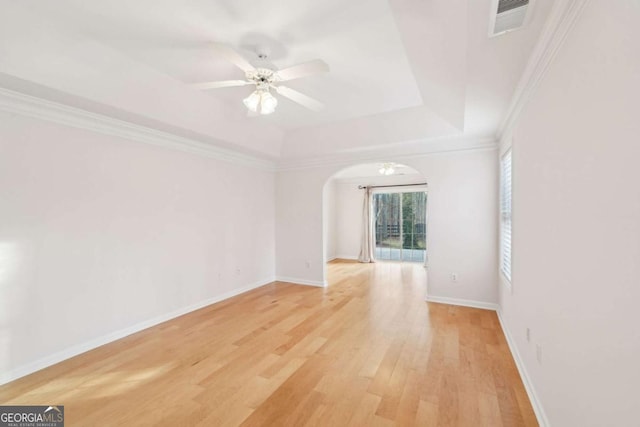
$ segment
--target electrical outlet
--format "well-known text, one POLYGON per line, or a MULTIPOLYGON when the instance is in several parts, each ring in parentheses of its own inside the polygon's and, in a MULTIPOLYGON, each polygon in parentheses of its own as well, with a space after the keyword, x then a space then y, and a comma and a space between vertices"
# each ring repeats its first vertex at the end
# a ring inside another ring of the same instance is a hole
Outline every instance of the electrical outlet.
POLYGON ((537 344, 536 347, 536 357, 539 364, 543 363, 542 362, 542 346, 539 344, 537 344))
POLYGON ((526 330, 526 336, 527 342, 530 342, 531 337, 531 333, 530 328, 527 327, 526 330))
POLYGON ((457 282, 458 278, 458 274, 456 273, 452 273, 450 277, 452 282, 457 282))
POLYGON ((308 270, 310 267, 310 263, 309 261, 305 261, 305 265, 308 270))

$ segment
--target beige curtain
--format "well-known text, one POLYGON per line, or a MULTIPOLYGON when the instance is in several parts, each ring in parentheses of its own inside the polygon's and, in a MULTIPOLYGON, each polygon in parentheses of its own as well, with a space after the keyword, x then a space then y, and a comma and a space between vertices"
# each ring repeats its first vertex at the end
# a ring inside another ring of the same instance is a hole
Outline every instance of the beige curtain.
POLYGON ((374 225, 374 219, 372 213, 372 189, 366 186, 363 204, 363 226, 361 244, 361 249, 358 260, 363 263, 371 263, 375 262, 374 253, 375 242, 374 225))

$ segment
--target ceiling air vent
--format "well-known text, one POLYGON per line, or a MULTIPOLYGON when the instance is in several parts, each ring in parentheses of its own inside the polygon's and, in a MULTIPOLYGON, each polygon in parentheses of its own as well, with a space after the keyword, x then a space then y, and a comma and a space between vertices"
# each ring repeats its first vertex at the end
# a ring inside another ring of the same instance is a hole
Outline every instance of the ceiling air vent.
POLYGON ((529 0, 494 0, 492 11, 490 31, 490 36, 494 36, 503 34, 507 32, 515 30, 523 26, 527 17, 530 6, 529 4, 529 0))

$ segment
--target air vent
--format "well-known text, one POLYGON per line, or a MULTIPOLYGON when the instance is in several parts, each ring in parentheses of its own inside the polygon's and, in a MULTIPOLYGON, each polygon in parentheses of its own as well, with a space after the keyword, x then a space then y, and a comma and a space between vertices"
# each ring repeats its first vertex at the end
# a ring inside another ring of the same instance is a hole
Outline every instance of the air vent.
POLYGON ((494 0, 492 11, 490 36, 500 35, 520 28, 524 25, 529 11, 529 0, 494 0))
POLYGON ((529 0, 499 0, 497 13, 499 14, 518 8, 529 5, 529 0))

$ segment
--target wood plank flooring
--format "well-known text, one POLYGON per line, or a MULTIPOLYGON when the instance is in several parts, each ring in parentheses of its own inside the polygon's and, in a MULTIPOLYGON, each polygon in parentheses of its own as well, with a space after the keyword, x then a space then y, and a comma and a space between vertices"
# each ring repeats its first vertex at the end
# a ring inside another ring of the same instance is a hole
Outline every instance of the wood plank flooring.
POLYGON ((67 426, 149 425, 254 426, 525 426, 538 424, 494 312, 424 302, 426 276, 422 266, 409 264, 333 262, 328 266, 330 286, 326 289, 277 282, 153 327, 0 387, 0 404, 64 404, 67 426))

